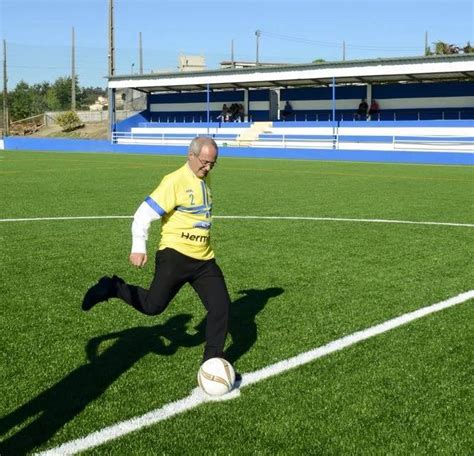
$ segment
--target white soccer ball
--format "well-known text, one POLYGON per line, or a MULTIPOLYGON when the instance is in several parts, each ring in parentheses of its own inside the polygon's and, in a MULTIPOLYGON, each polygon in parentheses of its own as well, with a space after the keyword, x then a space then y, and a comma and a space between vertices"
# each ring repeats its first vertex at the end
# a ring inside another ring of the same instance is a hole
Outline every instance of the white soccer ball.
POLYGON ((209 359, 201 365, 197 376, 198 384, 204 392, 211 396, 221 396, 231 391, 235 382, 235 371, 232 365, 225 359, 216 357, 209 359))

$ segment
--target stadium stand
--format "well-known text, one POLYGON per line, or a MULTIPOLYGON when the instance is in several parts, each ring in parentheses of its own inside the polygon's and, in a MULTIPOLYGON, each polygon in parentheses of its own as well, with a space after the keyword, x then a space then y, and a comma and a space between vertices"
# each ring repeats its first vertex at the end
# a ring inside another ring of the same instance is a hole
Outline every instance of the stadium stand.
POLYGON ((329 122, 296 122, 276 123, 270 128, 266 129, 253 146, 258 147, 304 147, 319 148, 354 149, 395 150, 400 144, 405 149, 420 149, 427 148, 437 150, 455 149, 469 151, 473 149, 474 139, 474 121, 402 121, 364 122, 344 121, 333 124, 329 122))
POLYGON ((150 123, 131 128, 131 132, 116 132, 114 138, 118 144, 141 144, 184 145, 189 143, 190 138, 201 135, 209 136, 215 139, 218 145, 284 148, 301 148, 385 150, 395 150, 399 148, 406 150, 452 150, 469 152, 473 150, 474 142, 474 121, 370 121, 361 123, 356 121, 330 122, 265 122, 230 124, 208 123, 198 123, 194 124, 184 123, 169 124, 150 123))
POLYGON ((231 146, 318 148, 340 149, 344 148, 394 150, 401 145, 416 150, 431 147, 434 151, 449 149, 472 151, 474 108, 474 55, 451 55, 318 63, 318 64, 287 65, 256 69, 214 70, 183 74, 177 73, 163 75, 115 76, 108 79, 111 92, 126 88, 134 88, 147 94, 147 109, 135 117, 112 125, 112 142, 134 144, 184 144, 191 136, 202 135, 213 136, 219 144, 231 146), (244 122, 220 122, 223 105, 231 106, 240 103, 244 108, 244 122), (370 104, 377 99, 378 109, 368 118, 355 115, 362 98, 370 104), (291 102, 292 112, 290 116, 282 116, 286 101, 291 102))
MULTIPOLYGON (((354 120, 360 98, 377 99, 381 109, 373 120, 413 120, 474 119, 474 82, 453 82, 386 84, 372 85, 370 98, 367 94, 367 86, 361 85, 341 86, 336 89, 335 113, 337 121, 347 121, 354 120)), ((279 102, 279 115, 274 119, 270 119, 272 89, 261 89, 249 91, 247 116, 252 121, 279 120, 286 101, 290 101, 293 108, 292 117, 286 122, 301 121, 332 121, 331 93, 333 88, 327 87, 281 89, 278 94, 279 102)), ((149 99, 149 120, 160 122, 200 122, 207 121, 206 102, 206 91, 199 92, 172 94, 150 94, 149 99)), ((244 91, 224 91, 210 94, 210 120, 217 120, 223 103, 230 104, 235 102, 244 103, 244 91)))

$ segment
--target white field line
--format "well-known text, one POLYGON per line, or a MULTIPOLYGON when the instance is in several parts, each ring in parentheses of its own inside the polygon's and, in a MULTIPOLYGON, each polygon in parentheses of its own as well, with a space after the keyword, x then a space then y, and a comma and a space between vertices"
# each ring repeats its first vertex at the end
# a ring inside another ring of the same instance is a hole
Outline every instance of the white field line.
MULTIPOLYGON (((463 227, 474 227, 474 224, 445 222, 417 221, 413 221, 382 219, 369 219, 347 218, 320 217, 286 216, 236 216, 230 215, 226 216, 222 215, 220 216, 213 216, 213 218, 218 219, 256 220, 292 220, 315 221, 330 221, 341 222, 364 223, 408 224, 417 225, 453 226, 463 227)), ((0 219, 0 222, 18 222, 41 221, 53 221, 76 220, 111 219, 130 219, 134 216, 119 215, 114 216, 82 216, 60 217, 48 217, 26 218, 10 218, 0 219)))
POLYGON ((213 216, 213 218, 220 219, 255 219, 266 220, 264 219, 273 220, 297 220, 320 221, 352 222, 375 223, 411 224, 418 225, 430 225, 451 226, 470 227, 474 227, 474 224, 443 222, 417 221, 390 220, 382 219, 368 219, 346 218, 318 217, 281 216, 213 216))
POLYGON ((117 215, 115 216, 73 216, 67 217, 69 216, 59 217, 44 217, 22 218, 12 218, 0 219, 0 222, 17 222, 40 221, 52 221, 75 220, 80 220, 103 219, 130 219, 134 216, 123 216, 117 215))
MULTIPOLYGON (((289 370, 308 363, 332 353, 391 330, 428 315, 462 303, 474 298, 474 290, 470 290, 441 302, 431 305, 386 321, 382 323, 354 333, 333 341, 325 345, 303 353, 253 372, 243 374, 241 384, 233 391, 222 399, 231 399, 240 395, 240 390, 248 386, 266 379, 283 373, 289 370)), ((190 395, 180 400, 168 404, 138 417, 130 419, 102 429, 80 438, 38 454, 44 456, 61 455, 71 455, 100 445, 130 433, 152 425, 171 417, 185 412, 202 404, 215 401, 198 388, 192 391, 190 395)))

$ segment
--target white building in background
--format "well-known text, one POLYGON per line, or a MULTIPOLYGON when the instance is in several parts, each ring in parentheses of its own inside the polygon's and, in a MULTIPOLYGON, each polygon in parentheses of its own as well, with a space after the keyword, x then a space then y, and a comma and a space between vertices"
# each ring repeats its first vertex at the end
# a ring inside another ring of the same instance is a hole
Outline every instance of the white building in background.
POLYGON ((254 61, 235 61, 229 60, 220 62, 220 69, 241 69, 269 67, 289 65, 288 63, 279 63, 259 62, 258 64, 254 61))
POLYGON ((94 104, 89 106, 89 110, 92 111, 102 111, 107 108, 108 104, 108 99, 105 97, 99 96, 94 104))
POLYGON ((181 54, 178 58, 178 69, 180 72, 184 72, 201 71, 206 69, 205 57, 202 55, 187 55, 181 54))

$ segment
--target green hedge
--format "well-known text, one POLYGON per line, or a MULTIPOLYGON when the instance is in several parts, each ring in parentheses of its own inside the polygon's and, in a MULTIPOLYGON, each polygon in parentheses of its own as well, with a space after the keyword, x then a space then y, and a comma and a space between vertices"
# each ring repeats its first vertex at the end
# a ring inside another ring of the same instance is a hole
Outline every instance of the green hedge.
POLYGON ((58 115, 56 118, 57 123, 62 127, 62 131, 67 132, 72 131, 76 129, 84 127, 84 126, 76 112, 72 111, 68 111, 58 115))

